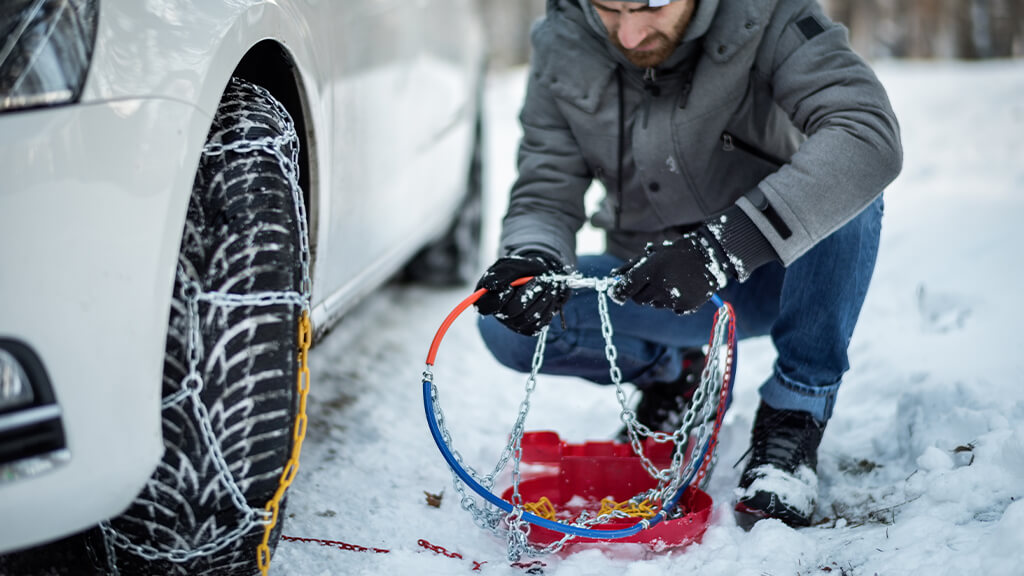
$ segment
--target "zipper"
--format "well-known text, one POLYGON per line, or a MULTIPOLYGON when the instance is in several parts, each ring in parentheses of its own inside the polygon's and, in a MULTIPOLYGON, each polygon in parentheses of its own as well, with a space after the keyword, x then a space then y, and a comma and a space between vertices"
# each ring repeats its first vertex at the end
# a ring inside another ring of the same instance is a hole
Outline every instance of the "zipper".
POLYGON ((650 86, 654 86, 656 82, 656 70, 652 67, 650 67, 645 69, 643 80, 644 80, 645 90, 650 86))
POLYGON ((642 127, 646 130, 648 126, 648 122, 652 100, 654 98, 660 96, 660 88, 657 84, 655 68, 651 67, 645 69, 643 78, 644 98, 644 112, 642 122, 642 127))
POLYGON ((694 70, 691 69, 687 75, 682 90, 679 107, 681 109, 686 109, 692 88, 693 80, 695 74, 694 70))
POLYGON ((730 152, 738 149, 754 156, 777 167, 782 167, 786 162, 755 147, 738 138, 730 132, 726 131, 721 134, 722 150, 726 152, 730 152))

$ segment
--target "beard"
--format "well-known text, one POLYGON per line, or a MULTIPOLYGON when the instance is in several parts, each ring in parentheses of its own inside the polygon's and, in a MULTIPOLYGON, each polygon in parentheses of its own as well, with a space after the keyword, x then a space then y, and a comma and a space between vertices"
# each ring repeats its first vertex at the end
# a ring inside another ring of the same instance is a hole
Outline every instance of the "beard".
POLYGON ((661 32, 654 32, 642 43, 647 44, 652 40, 656 40, 656 45, 648 50, 627 49, 620 42, 618 36, 618 30, 609 31, 608 37, 615 47, 622 52, 631 63, 640 68, 648 68, 655 67, 667 60, 679 44, 689 23, 692 13, 686 13, 673 27, 672 31, 667 35, 661 32))

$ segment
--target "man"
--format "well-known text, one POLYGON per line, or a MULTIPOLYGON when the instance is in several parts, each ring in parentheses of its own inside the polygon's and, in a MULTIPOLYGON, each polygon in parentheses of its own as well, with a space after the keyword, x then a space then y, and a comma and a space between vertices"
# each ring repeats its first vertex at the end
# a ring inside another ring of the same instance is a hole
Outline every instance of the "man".
POLYGON ((800 527, 810 524, 817 494, 817 450, 848 363, 847 349, 872 275, 879 241, 883 189, 897 176, 903 162, 898 126, 884 90, 866 63, 850 49, 845 28, 829 21, 815 0, 548 0, 547 16, 531 31, 534 53, 523 109, 519 170, 503 225, 501 254, 478 283, 489 291, 478 303, 481 333, 489 349, 505 365, 529 371, 536 332, 550 323, 544 372, 610 382, 594 292, 570 293, 563 283, 543 276, 575 269, 587 276, 619 276, 610 310, 622 376, 642 390, 637 420, 655 430, 676 428, 699 376, 701 352, 714 311, 708 300, 716 292, 735 307, 739 337, 770 335, 778 353, 774 369, 759 389, 761 401, 752 430, 750 455, 737 490, 737 520, 745 527, 766 516, 800 527), (582 196, 594 177, 608 190, 592 222, 607 233, 605 254, 576 257, 575 236, 587 217, 582 196), (525 286, 510 287, 511 280, 534 275, 525 286))

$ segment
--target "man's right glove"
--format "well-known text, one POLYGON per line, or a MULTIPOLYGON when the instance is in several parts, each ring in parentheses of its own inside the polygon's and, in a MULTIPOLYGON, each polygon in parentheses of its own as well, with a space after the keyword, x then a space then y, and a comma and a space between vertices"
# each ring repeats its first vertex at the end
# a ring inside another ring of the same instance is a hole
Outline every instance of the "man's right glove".
POLYGON ((474 303, 479 313, 485 315, 492 315, 510 329, 523 335, 534 335, 547 325, 569 297, 571 291, 562 283, 539 278, 544 275, 564 272, 564 267, 550 256, 537 252, 528 252, 524 254, 500 258, 486 271, 477 284, 476 289, 484 288, 489 290, 474 303), (535 277, 524 285, 514 287, 510 284, 521 277, 535 277))

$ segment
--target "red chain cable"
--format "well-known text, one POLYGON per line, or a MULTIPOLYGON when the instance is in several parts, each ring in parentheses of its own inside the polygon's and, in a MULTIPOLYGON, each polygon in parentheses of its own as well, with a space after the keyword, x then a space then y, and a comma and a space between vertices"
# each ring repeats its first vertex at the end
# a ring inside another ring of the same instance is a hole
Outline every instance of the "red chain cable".
MULTIPOLYGON (((331 547, 346 551, 359 552, 371 552, 379 554, 387 554, 392 550, 360 546, 340 541, 282 535, 280 540, 292 542, 312 543, 324 546, 331 547)), ((462 560, 466 559, 459 553, 450 551, 442 546, 433 544, 425 539, 419 539, 417 543, 421 548, 448 558, 462 560)), ((511 566, 525 569, 532 574, 537 568, 546 566, 542 563, 534 562, 530 564, 515 563, 511 566)), ((472 571, 481 571, 483 566, 487 562, 468 560, 473 564, 472 571)))
POLYGON ((285 535, 281 535, 281 540, 286 541, 293 542, 314 543, 323 546, 338 548, 345 551, 364 552, 372 552, 382 554, 390 553, 390 550, 377 548, 371 548, 347 543, 339 541, 312 538, 294 537, 285 535))
MULTIPOLYGON (((449 551, 443 547, 438 545, 435 545, 424 539, 421 539, 416 543, 423 548, 446 557, 454 559, 465 559, 462 555, 458 553, 449 551)), ((472 571, 480 571, 486 562, 469 561, 473 563, 472 571)))
POLYGON ((443 547, 438 545, 434 545, 424 539, 419 539, 417 543, 420 547, 452 559, 463 559, 462 555, 458 553, 449 551, 443 547))

